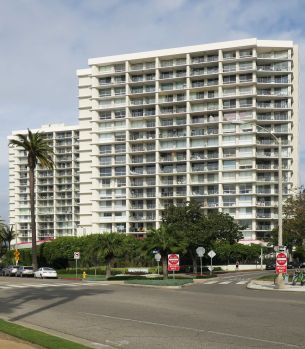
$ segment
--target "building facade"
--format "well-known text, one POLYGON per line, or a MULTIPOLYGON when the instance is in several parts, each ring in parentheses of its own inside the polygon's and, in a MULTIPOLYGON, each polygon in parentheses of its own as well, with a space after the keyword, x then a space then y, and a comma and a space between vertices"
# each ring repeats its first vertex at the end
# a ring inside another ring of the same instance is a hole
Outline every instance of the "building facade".
MULTIPOLYGON (((278 201, 278 138, 282 141, 283 200, 298 184, 298 47, 290 41, 271 41, 248 39, 242 40, 90 59, 88 68, 77 71, 79 82, 79 125, 70 127, 60 124, 42 126, 39 131, 44 133, 53 147, 55 166, 53 171, 37 169, 36 197, 37 230, 39 239, 107 232, 127 233, 142 237, 149 229, 160 227, 163 209, 173 204, 180 205, 192 199, 200 203, 206 213, 217 210, 231 215, 243 226, 244 242, 249 243, 266 239, 277 225, 278 201)), ((31 240, 28 183, 25 153, 15 148, 10 148, 10 222, 15 225, 20 241, 31 240)), ((12 136, 26 131, 15 131, 12 136)))
MULTIPOLYGON (((77 126, 66 126, 63 124, 53 124, 51 125, 45 125, 32 132, 41 132, 47 139, 54 152, 54 162, 55 166, 53 170, 43 169, 38 166, 36 172, 35 194, 36 196, 36 216, 37 240, 47 240, 62 236, 76 236, 79 223, 79 132, 77 126)), ((30 213, 29 190, 27 161, 27 157, 25 152, 18 148, 9 147, 9 176, 10 224, 13 224, 18 235, 18 241, 22 243, 31 241, 30 213)), ((28 131, 15 131, 8 139, 14 138, 18 134, 26 134, 28 131)))
POLYGON ((180 205, 186 200, 194 199, 201 203, 206 212, 217 210, 230 214, 245 227, 244 240, 249 242, 266 238, 277 224, 278 182, 278 146, 273 136, 281 138, 283 146, 283 188, 285 197, 298 182, 298 48, 290 41, 271 41, 249 39, 243 40, 90 59, 89 68, 78 70, 79 86, 80 188, 80 226, 84 232, 124 232, 141 237, 147 230, 160 226, 162 210, 172 204, 180 205))

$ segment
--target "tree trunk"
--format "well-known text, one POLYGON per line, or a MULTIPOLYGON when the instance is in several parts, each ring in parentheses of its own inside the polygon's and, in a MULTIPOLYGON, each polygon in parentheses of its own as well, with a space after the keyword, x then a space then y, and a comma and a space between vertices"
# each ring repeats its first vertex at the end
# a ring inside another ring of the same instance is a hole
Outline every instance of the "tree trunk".
POLYGON ((192 250, 190 250, 190 255, 192 260, 193 268, 193 274, 197 274, 198 271, 197 266, 198 266, 197 263, 197 255, 194 254, 192 250))
POLYGON ((111 276, 111 270, 112 258, 107 258, 106 261, 106 279, 109 279, 111 276))
POLYGON ((162 255, 162 261, 163 277, 164 279, 168 279, 168 275, 167 262, 167 255, 162 255))
POLYGON ((35 272, 38 268, 37 257, 36 236, 36 228, 35 207, 35 177, 34 173, 35 167, 34 169, 29 162, 29 179, 30 199, 30 203, 31 221, 31 225, 32 245, 32 265, 35 272))

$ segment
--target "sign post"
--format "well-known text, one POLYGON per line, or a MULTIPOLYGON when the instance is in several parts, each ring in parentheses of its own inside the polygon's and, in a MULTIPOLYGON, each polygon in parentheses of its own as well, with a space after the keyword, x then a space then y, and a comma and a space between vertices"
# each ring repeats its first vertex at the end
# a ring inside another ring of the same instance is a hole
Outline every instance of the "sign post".
POLYGON ((285 273, 283 274, 287 273, 287 254, 284 252, 277 252, 276 257, 276 274, 285 273))
POLYGON ((202 247, 198 247, 196 250, 196 252, 198 256, 200 259, 200 272, 201 270, 200 274, 202 277, 202 258, 205 252, 205 249, 202 247))
POLYGON ((168 257, 168 271, 173 271, 173 278, 175 278, 175 271, 179 271, 180 269, 179 260, 180 262, 179 255, 180 254, 169 254, 168 257))
POLYGON ((212 261, 213 259, 216 255, 216 253, 212 250, 208 253, 208 257, 209 256, 211 260, 211 264, 209 270, 210 268, 210 275, 212 275, 213 267, 212 261))
POLYGON ((158 253, 156 253, 154 259, 155 257, 156 262, 157 260, 158 270, 157 268, 158 271, 158 275, 160 275, 159 268, 159 263, 161 259, 161 255, 158 253))
POLYGON ((76 279, 77 277, 77 262, 80 258, 80 252, 74 252, 74 257, 76 265, 76 279))

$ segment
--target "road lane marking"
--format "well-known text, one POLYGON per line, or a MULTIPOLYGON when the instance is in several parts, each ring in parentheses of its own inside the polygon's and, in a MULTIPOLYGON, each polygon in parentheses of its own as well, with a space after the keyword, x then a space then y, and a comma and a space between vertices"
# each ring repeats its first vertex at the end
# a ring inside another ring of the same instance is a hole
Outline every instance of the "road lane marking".
POLYGON ((234 281, 222 281, 224 282, 220 282, 219 285, 226 285, 231 283, 234 281))
POLYGON ((219 282, 217 281, 208 281, 210 282, 206 282, 203 284, 208 285, 216 284, 219 282))
POLYGON ((305 347, 289 343, 281 342, 258 338, 249 336, 245 336, 234 334, 224 332, 207 330, 201 329, 168 324, 148 321, 120 317, 101 314, 90 313, 84 312, 78 312, 78 314, 105 318, 129 322, 133 322, 150 326, 156 326, 169 328, 181 330, 191 331, 195 332, 212 334, 220 336, 229 337, 265 343, 284 346, 294 348, 303 348, 305 347))

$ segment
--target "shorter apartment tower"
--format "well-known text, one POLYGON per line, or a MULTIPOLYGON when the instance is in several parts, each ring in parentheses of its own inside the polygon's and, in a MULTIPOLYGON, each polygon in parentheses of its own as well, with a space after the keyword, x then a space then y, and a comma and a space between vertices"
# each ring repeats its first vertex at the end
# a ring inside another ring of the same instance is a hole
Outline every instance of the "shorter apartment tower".
MULTIPOLYGON (((54 151, 54 160, 55 166, 53 170, 43 169, 38 166, 36 172, 35 194, 36 196, 36 214, 37 240, 47 240, 62 236, 71 236, 76 235, 79 222, 79 164, 78 160, 79 156, 79 132, 77 126, 67 126, 63 124, 48 124, 32 132, 41 132, 48 140, 54 151)), ((18 242, 31 242, 30 213, 29 190, 28 176, 27 159, 26 153, 19 148, 9 147, 9 163, 10 223, 14 224, 18 237, 18 242)), ((28 131, 15 131, 8 139, 13 139, 18 134, 26 134, 28 131)))

